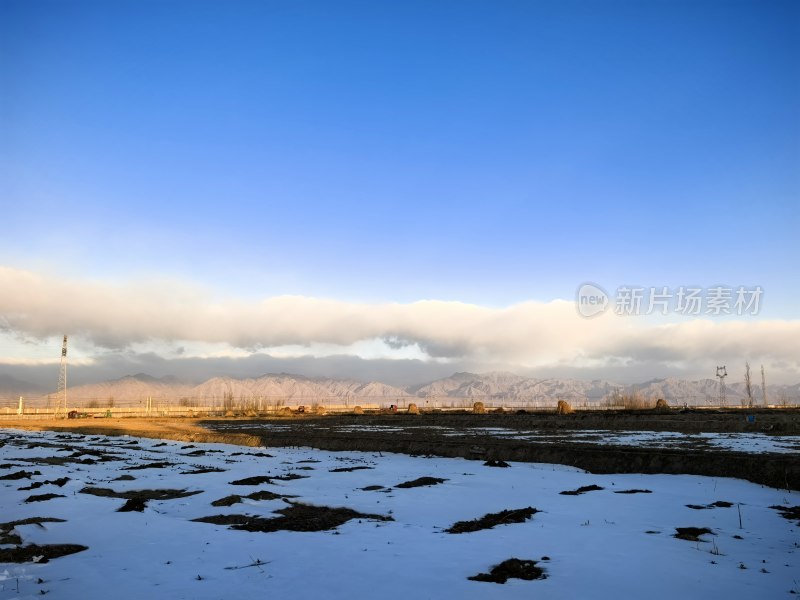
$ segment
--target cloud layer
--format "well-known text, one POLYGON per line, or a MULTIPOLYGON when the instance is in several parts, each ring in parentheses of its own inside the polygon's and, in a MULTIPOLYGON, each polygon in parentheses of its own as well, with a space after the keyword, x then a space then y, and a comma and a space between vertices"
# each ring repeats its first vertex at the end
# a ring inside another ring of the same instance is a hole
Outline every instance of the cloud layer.
POLYGON ((278 296, 255 302, 215 298, 211 292, 172 282, 157 281, 116 284, 50 278, 28 271, 0 266, 0 316, 7 332, 43 339, 66 332, 79 337, 100 348, 120 350, 147 343, 168 341, 185 344, 222 344, 247 351, 268 350, 275 347, 328 345, 342 352, 365 340, 382 340, 387 348, 401 349, 416 345, 423 351, 423 358, 445 361, 593 370, 640 364, 660 364, 669 371, 703 363, 746 359, 780 365, 789 379, 800 372, 797 341, 800 337, 800 320, 766 321, 749 318, 732 321, 689 319, 678 322, 653 322, 643 317, 618 317, 610 313, 591 320, 579 316, 572 301, 526 302, 500 308, 431 300, 402 304, 366 304, 297 296, 278 296))

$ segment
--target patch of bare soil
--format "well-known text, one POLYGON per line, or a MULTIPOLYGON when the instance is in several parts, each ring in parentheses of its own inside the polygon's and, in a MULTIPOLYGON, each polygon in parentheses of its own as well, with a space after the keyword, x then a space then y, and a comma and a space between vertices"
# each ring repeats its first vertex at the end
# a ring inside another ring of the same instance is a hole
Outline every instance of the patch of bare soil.
POLYGON ((513 578, 525 580, 533 580, 547 578, 544 570, 537 566, 537 561, 512 558, 492 567, 489 573, 482 573, 469 577, 469 580, 502 584, 506 583, 508 579, 513 578))
POLYGON ((438 478, 430 477, 421 477, 414 480, 409 481, 398 484, 393 487, 398 488, 402 488, 402 489, 419 487, 426 486, 431 486, 443 483, 447 481, 447 479, 438 478))
POLYGON ((352 467, 342 467, 331 469, 330 468, 329 472, 334 473, 347 472, 351 472, 359 470, 369 470, 375 467, 363 466, 354 466, 352 467))
POLYGON ((34 471, 30 472, 23 470, 1 476, 0 475, 0 480, 10 480, 31 479, 31 477, 41 475, 41 471, 34 471))
POLYGON ((192 475, 210 473, 221 472, 225 472, 226 469, 210 467, 202 467, 195 469, 181 472, 180 474, 187 475, 192 475))
POLYGON ((510 466, 509 464, 502 460, 489 460, 484 463, 484 466, 502 468, 509 468, 510 466))
MULTIPOLYGON (((273 458, 274 456, 270 454, 263 452, 234 452, 229 455, 232 456, 249 456, 269 458, 273 458)), ((317 462, 319 461, 314 461, 317 462)))
POLYGON ((38 545, 30 545, 22 546, 22 538, 13 531, 15 527, 25 525, 36 525, 43 527, 42 523, 57 522, 66 522, 59 518, 34 517, 0 524, 0 545, 14 545, 14 548, 0 548, 0 563, 7 562, 19 563, 30 562, 44 563, 51 559, 89 549, 84 546, 72 544, 38 545))
POLYGON ((800 506, 793 506, 795 507, 776 505, 774 505, 769 507, 780 512, 781 516, 788 520, 798 520, 798 526, 800 526, 800 506))
POLYGON ((118 512, 142 512, 146 506, 146 503, 151 500, 166 500, 186 497, 202 493, 202 491, 192 491, 171 489, 139 490, 133 490, 122 492, 118 492, 109 488, 101 488, 85 487, 79 491, 82 493, 104 497, 118 498, 125 499, 126 503, 118 509, 118 512))
POLYGON ((248 495, 238 495, 236 494, 227 496, 211 503, 212 506, 231 506, 241 502, 245 499, 249 499, 257 501, 290 498, 296 497, 291 495, 276 494, 267 490, 261 490, 248 495))
POLYGON ((613 493, 620 494, 638 494, 643 493, 647 494, 652 493, 652 491, 647 489, 631 489, 627 490, 616 491, 613 493))
POLYGON ((506 510, 495 513, 489 513, 478 519, 457 522, 444 532, 454 534, 467 533, 494 528, 495 526, 512 523, 520 523, 529 519, 539 511, 531 506, 526 508, 506 510))
POLYGON ((66 522, 62 519, 56 518, 35 517, 4 523, 0 523, 0 545, 22 545, 21 537, 13 531, 15 527, 22 525, 36 525, 43 527, 42 523, 49 522, 66 522))
POLYGON ((592 491, 599 491, 605 488, 595 485, 590 485, 588 486, 583 486, 575 490, 571 490, 561 491, 559 495, 580 495, 592 491))
POLYGON ((64 477, 53 480, 50 480, 42 482, 34 482, 27 486, 21 487, 17 490, 23 491, 27 491, 40 488, 45 485, 55 485, 59 487, 63 487, 71 479, 68 477, 64 477))
POLYGON ((308 478, 308 476, 300 475, 293 473, 289 473, 287 474, 273 477, 274 480, 283 481, 290 481, 304 478, 308 478))
POLYGON ((60 544, 42 545, 30 544, 32 545, 20 546, 12 548, 0 548, 0 563, 23 563, 30 562, 45 563, 52 559, 71 554, 87 550, 87 546, 75 544, 60 544))
POLYGON ((218 515, 193 519, 193 521, 221 525, 229 525, 231 529, 255 532, 295 531, 302 532, 310 532, 331 530, 353 519, 365 519, 383 521, 393 521, 392 516, 360 513, 348 508, 337 508, 292 503, 287 507, 276 511, 281 517, 267 518, 244 515, 218 515))
POLYGON ((716 501, 706 505, 702 505, 688 504, 684 506, 696 510, 703 510, 717 508, 727 508, 733 506, 733 503, 725 501, 716 501))
POLYGON ((135 480, 135 477, 127 474, 125 474, 111 480, 112 481, 130 481, 135 480))
POLYGON ((715 535, 712 530, 708 528, 688 527, 676 527, 676 533, 673 537, 687 541, 698 542, 707 541, 700 538, 700 536, 708 534, 715 535))
POLYGON ((38 495, 32 495, 24 500, 25 503, 29 503, 47 501, 56 498, 62 498, 67 496, 59 494, 49 493, 38 495))
POLYGON ((167 468, 174 465, 176 463, 162 462, 150 462, 123 468, 122 470, 139 470, 161 468, 167 468))
POLYGON ((272 484, 274 478, 267 476, 253 476, 229 482, 230 485, 251 485, 272 484))
POLYGON ((370 485, 363 488, 359 488, 363 491, 376 491, 385 489, 384 486, 378 485, 370 485))

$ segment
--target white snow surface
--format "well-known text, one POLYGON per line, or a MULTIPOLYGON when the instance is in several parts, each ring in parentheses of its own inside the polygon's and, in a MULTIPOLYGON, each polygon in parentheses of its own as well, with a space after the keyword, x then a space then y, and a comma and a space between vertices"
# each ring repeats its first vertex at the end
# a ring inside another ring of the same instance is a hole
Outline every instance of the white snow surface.
POLYGON ((733 479, 682 475, 592 474, 574 468, 549 464, 511 463, 511 468, 491 468, 478 461, 360 452, 333 452, 304 448, 248 448, 219 444, 186 444, 158 440, 5 430, 0 431, 0 476, 22 470, 42 472, 31 481, 70 477, 65 486, 45 485, 32 491, 18 490, 32 480, 0 480, 0 523, 32 517, 58 517, 66 522, 16 527, 25 544, 86 544, 88 550, 42 563, 0 563, 0 599, 46 597, 54 599, 182 599, 272 598, 283 599, 556 598, 695 598, 712 599, 793 598, 800 590, 800 528, 770 506, 799 506, 800 494, 733 479), (273 511, 288 505, 282 500, 250 501, 228 507, 212 507, 210 502, 231 494, 248 494, 258 490, 295 495, 293 501, 391 516, 395 521, 352 520, 330 532, 241 532, 191 519, 218 514, 246 514, 274 517, 273 511), (203 491, 187 498, 149 502, 144 512, 115 512, 125 500, 78 493, 86 485, 124 490, 173 488, 203 491), (512 578, 504 585, 467 580, 510 557, 540 561, 547 579, 527 581, 512 578), (59 444, 117 452, 122 461, 56 465, 26 463, 21 459, 70 454, 52 447, 28 447, 27 442, 59 444), (466 534, 444 533, 454 522, 530 505, 540 511, 527 521, 466 534), (299 474, 307 478, 251 486, 230 485, 245 476, 299 474), (675 527, 708 527, 714 532, 696 543, 674 538, 675 527), (426 475, 447 480, 439 485, 398 490, 394 485, 426 475), (167 461, 172 467, 127 471, 121 469, 150 461, 167 461), (719 500, 735 503, 732 507, 695 510, 685 504, 706 505, 719 500), (27 496, 52 492, 66 497, 25 504, 27 496), (593 484, 605 489, 572 496, 558 493, 593 484), (196 467, 219 467, 226 471, 189 475, 182 473, 196 467), (329 472, 348 465, 372 467, 350 472, 329 472), (648 489, 653 493, 617 494, 626 489, 648 489), (371 484, 385 486, 389 491, 362 491, 371 484), (134 481, 111 481, 124 473, 136 477, 134 481), (209 452, 203 456, 185 456, 200 449, 209 452), (273 458, 251 456, 255 452, 268 452, 273 458))

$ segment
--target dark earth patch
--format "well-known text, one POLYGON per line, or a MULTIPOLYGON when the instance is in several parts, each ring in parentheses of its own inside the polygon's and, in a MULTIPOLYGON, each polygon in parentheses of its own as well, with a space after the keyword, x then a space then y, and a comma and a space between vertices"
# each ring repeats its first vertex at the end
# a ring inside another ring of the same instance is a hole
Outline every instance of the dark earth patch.
POLYGON ((446 479, 430 477, 420 477, 420 478, 398 484, 394 487, 403 489, 426 486, 431 486, 443 483, 448 480, 446 479))
POLYGON ((647 489, 631 489, 627 490, 616 491, 613 493, 620 494, 635 494, 644 493, 648 494, 653 492, 652 491, 647 489))
POLYGON ((520 523, 526 521, 539 511, 531 506, 526 508, 506 510, 495 513, 489 513, 478 519, 457 522, 444 532, 454 534, 467 533, 494 528, 495 526, 512 523, 520 523))
POLYGON ((469 580, 502 584, 506 583, 507 579, 514 578, 528 580, 545 579, 546 575, 543 569, 537 567, 537 561, 512 558, 492 567, 489 573, 482 573, 468 578, 469 580))
POLYGON ((363 466, 354 466, 352 467, 341 467, 328 470, 332 473, 347 472, 351 472, 359 470, 369 470, 375 467, 363 466))
POLYGON ((139 470, 159 468, 166 468, 174 465, 174 463, 164 462, 154 462, 150 463, 145 463, 124 468, 123 470, 139 470))
POLYGON ((708 528, 688 527, 676 527, 676 534, 672 537, 688 541, 698 542, 707 541, 700 538, 700 536, 708 534, 714 535, 712 531, 708 528))
POLYGON ((798 524, 800 527, 800 506, 793 506, 795 507, 776 505, 774 505, 769 507, 780 512, 783 517, 788 520, 798 520, 798 524))
POLYGON ((202 493, 200 490, 194 491, 188 491, 185 489, 155 489, 133 490, 119 492, 109 488, 98 488, 87 486, 80 490, 81 493, 104 497, 116 498, 130 500, 130 499, 153 500, 166 500, 182 498, 202 493))
POLYGON ((272 484, 273 482, 273 478, 268 476, 253 476, 229 482, 231 486, 232 485, 249 485, 272 484))
POLYGON ((40 471, 34 471, 30 472, 23 470, 1 476, 0 475, 0 480, 12 480, 29 479, 34 476, 42 475, 40 471))
MULTIPOLYGON (((257 452, 253 453, 247 452, 234 452, 229 455, 232 456, 251 456, 258 457, 273 458, 274 456, 270 454, 263 452, 257 452)), ((314 461, 317 462, 319 461, 314 461)))
POLYGON ((275 511, 283 516, 274 518, 267 518, 244 515, 218 515, 194 519, 192 521, 222 525, 228 525, 231 529, 255 532, 293 531, 304 532, 324 531, 333 529, 353 519, 366 519, 382 521, 393 521, 393 517, 380 515, 360 513, 348 508, 336 508, 291 503, 288 507, 275 511))
POLYGON ((188 475, 203 474, 207 473, 224 472, 227 470, 226 469, 210 467, 202 467, 193 470, 180 472, 182 473, 179 474, 188 475))
POLYGON ((230 495, 215 501, 210 504, 213 506, 230 506, 241 502, 245 499, 249 499, 258 501, 280 499, 294 497, 286 495, 276 494, 267 490, 261 490, 248 495, 230 495))
POLYGON ((575 490, 569 490, 560 492, 560 495, 580 495, 592 491, 599 491, 605 488, 595 485, 590 485, 588 486, 583 486, 575 490))
POLYGON ((11 563, 19 563, 32 562, 45 563, 52 559, 86 550, 88 547, 76 544, 63 544, 41 545, 30 544, 32 545, 20 546, 12 548, 0 548, 0 563, 6 562, 11 563), (41 557, 36 561, 37 557, 41 557))
POLYGON ((502 460, 489 460, 484 463, 484 466, 492 467, 505 468, 509 468, 510 466, 508 463, 502 460))
POLYGON ((371 485, 363 488, 359 488, 363 491, 375 491, 384 489, 384 486, 378 485, 371 485))
POLYGON ((42 482, 33 482, 28 486, 17 488, 21 491, 27 491, 40 488, 45 485, 55 485, 59 487, 63 487, 71 479, 68 477, 63 477, 54 480, 50 480, 42 482))
POLYGON ((46 501, 56 498, 62 498, 67 496, 59 494, 49 493, 38 495, 32 495, 25 499, 24 502, 27 503, 46 501))

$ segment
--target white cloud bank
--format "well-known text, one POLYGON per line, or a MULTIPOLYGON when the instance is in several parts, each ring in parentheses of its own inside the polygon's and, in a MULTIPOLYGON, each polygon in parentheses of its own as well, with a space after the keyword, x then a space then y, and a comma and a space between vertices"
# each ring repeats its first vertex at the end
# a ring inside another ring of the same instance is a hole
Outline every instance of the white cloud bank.
POLYGON ((216 299, 207 291, 171 282, 113 284, 101 282, 60 280, 13 268, 0 267, 0 315, 5 331, 44 340, 65 331, 102 348, 120 349, 167 341, 194 344, 222 344, 245 351, 285 348, 339 348, 342 354, 376 340, 384 349, 396 349, 399 357, 408 357, 409 348, 430 359, 518 365, 531 368, 554 366, 596 369, 604 365, 661 364, 671 369, 726 360, 765 362, 779 367, 789 380, 800 372, 799 346, 800 320, 766 321, 748 317, 733 321, 690 319, 678 322, 655 324, 642 317, 618 317, 610 313, 590 320, 579 316, 572 301, 524 302, 500 309, 463 303, 427 300, 406 304, 364 304, 298 296, 278 296, 255 302, 216 299))

